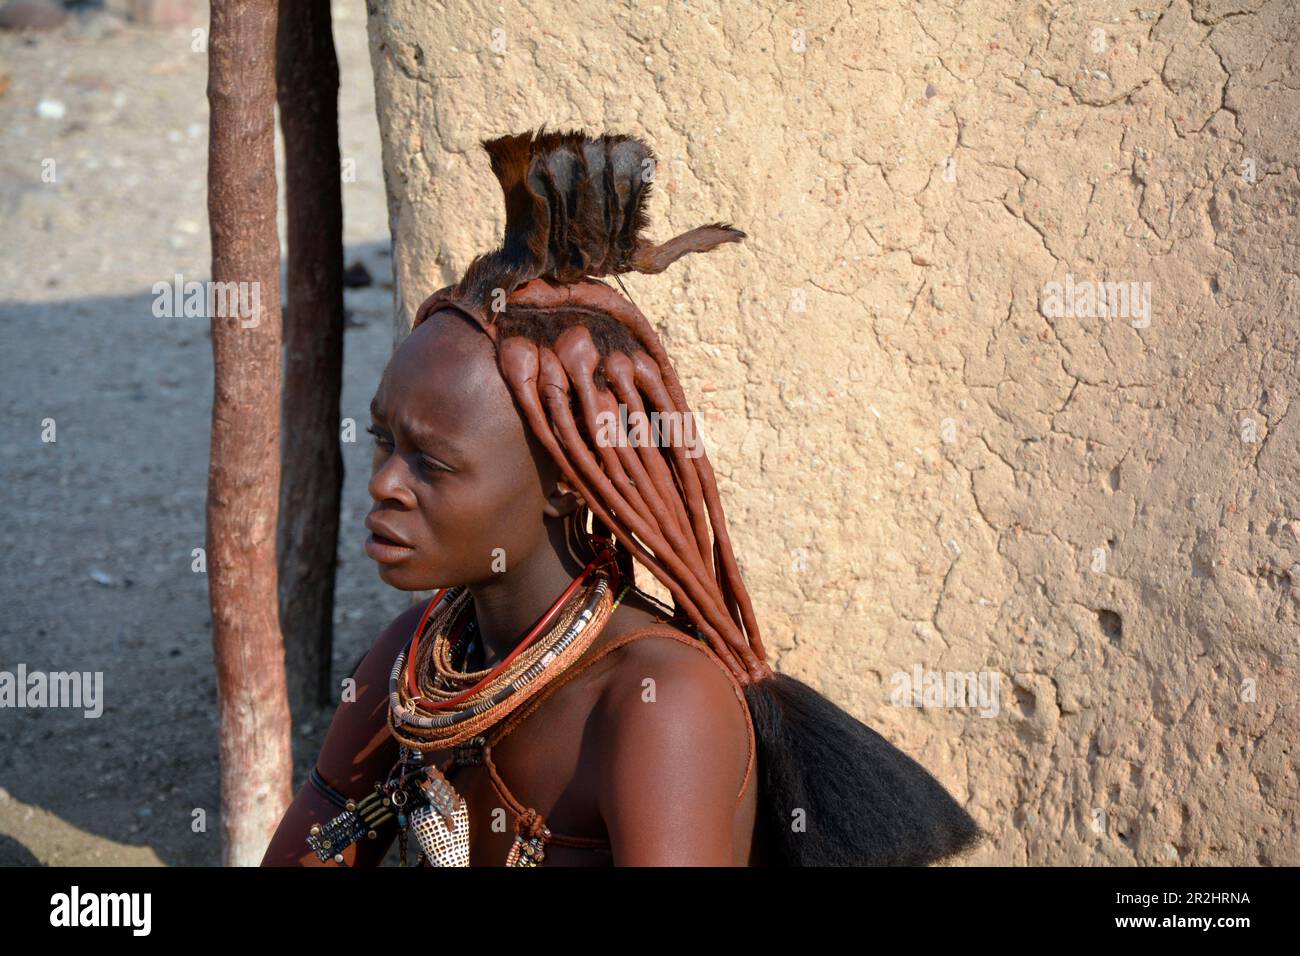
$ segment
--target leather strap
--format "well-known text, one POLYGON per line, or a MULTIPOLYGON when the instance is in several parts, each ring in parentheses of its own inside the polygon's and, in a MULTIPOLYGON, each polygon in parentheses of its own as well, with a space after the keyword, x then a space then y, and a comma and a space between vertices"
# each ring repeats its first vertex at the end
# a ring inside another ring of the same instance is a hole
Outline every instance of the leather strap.
POLYGON ((346 809, 348 798, 336 789, 330 786, 319 773, 318 768, 314 766, 309 777, 309 782, 326 798, 341 808, 346 809))

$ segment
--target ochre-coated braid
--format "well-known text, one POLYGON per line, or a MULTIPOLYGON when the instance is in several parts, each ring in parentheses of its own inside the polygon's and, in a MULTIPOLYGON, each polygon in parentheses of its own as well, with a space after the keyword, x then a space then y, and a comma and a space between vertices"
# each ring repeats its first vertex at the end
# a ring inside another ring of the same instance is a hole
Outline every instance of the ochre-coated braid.
POLYGON ((635 305, 605 285, 593 281, 560 285, 538 278, 510 295, 505 306, 558 311, 574 306, 603 314, 626 326, 641 346, 632 356, 617 351, 601 357, 586 329, 576 324, 562 332, 551 348, 521 335, 501 336, 494 315, 456 298, 453 286, 440 291, 420 305, 417 322, 441 308, 454 308, 475 320, 492 339, 502 374, 534 435, 591 510, 666 588, 742 685, 771 676, 750 599, 734 557, 714 473, 702 446, 683 447, 680 441, 668 441, 665 447, 632 443, 616 408, 621 401, 630 413, 672 415, 668 420, 685 421, 692 414, 658 337, 635 305), (591 438, 601 431, 596 415, 611 413, 618 432, 613 449, 591 438), (591 376, 598 367, 604 374, 609 390, 598 389, 591 376))

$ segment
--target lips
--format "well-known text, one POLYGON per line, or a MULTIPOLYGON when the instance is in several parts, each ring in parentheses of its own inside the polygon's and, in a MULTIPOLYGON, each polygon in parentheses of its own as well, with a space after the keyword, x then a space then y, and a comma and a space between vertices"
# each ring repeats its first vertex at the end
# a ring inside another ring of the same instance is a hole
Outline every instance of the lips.
POLYGON ((371 533, 365 543, 365 552, 374 560, 382 564, 394 564, 406 559, 414 553, 414 547, 373 514, 366 517, 364 524, 371 533))

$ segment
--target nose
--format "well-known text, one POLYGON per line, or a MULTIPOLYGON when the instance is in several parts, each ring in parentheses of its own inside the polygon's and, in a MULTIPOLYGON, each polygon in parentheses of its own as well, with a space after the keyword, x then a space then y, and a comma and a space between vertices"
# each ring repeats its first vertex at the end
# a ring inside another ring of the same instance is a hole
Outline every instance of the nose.
POLYGON ((411 487, 411 470, 402 457, 395 452, 390 454, 378 467, 372 467, 372 473, 368 486, 368 493, 377 504, 392 502, 404 509, 414 509, 417 505, 416 499, 411 487))

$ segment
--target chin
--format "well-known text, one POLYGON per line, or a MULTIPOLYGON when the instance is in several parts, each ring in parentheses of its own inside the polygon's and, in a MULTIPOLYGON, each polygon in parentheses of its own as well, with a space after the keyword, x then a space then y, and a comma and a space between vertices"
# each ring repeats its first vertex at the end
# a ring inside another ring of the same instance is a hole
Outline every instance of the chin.
POLYGON ((417 573, 412 569, 401 565, 377 564, 378 577, 386 584, 398 590, 411 591, 431 590, 434 586, 430 586, 421 580, 422 576, 417 573))
POLYGON ((434 591, 451 585, 441 583, 444 576, 421 569, 403 562, 396 564, 378 564, 377 569, 380 580, 394 589, 412 592, 434 591))

